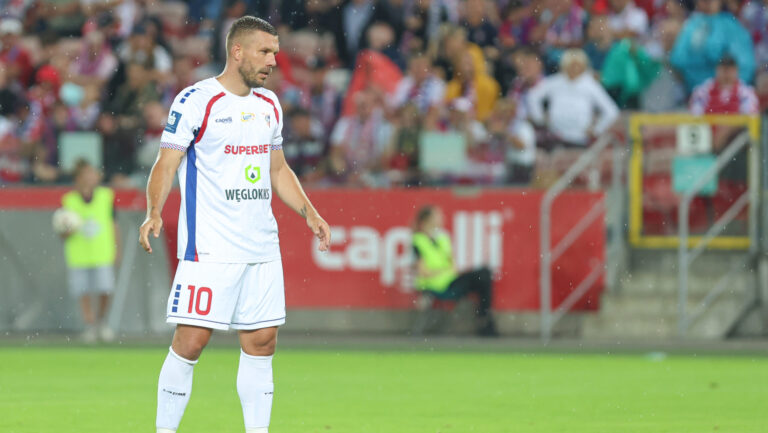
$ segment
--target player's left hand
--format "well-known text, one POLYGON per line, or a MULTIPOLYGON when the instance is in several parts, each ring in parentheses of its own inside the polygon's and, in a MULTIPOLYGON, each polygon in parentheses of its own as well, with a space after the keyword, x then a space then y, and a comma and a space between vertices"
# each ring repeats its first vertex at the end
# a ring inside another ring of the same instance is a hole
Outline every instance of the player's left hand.
POLYGON ((312 213, 306 217, 307 224, 319 241, 318 250, 321 251, 327 251, 330 246, 330 241, 331 237, 330 228, 327 222, 317 213, 312 213))

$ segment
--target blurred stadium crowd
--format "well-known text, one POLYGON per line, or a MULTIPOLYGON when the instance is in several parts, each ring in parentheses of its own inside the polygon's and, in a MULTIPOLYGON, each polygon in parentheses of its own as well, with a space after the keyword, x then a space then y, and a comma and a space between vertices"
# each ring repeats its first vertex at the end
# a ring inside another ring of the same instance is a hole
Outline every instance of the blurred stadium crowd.
POLYGON ((581 150, 615 123, 623 109, 656 112, 690 110, 697 113, 755 113, 768 107, 768 0, 223 0, 176 2, 137 0, 0 0, 0 184, 70 182, 71 176, 59 167, 61 140, 72 132, 87 131, 102 147, 103 168, 108 182, 114 187, 142 187, 155 157, 170 103, 180 89, 221 71, 225 59, 224 40, 231 21, 247 13, 266 18, 280 29, 281 53, 267 86, 278 94, 285 112, 284 137, 287 160, 307 185, 373 186, 470 184, 497 185, 536 183, 547 167, 559 164, 551 156, 554 149, 581 150), (423 152, 440 153, 448 169, 437 170, 419 155, 423 152))

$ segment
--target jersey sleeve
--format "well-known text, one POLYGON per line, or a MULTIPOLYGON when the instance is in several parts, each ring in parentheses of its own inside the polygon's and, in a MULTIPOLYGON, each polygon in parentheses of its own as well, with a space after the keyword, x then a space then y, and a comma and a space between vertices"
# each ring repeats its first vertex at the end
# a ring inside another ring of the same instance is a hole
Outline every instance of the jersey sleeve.
POLYGON ((282 132, 284 120, 283 111, 281 106, 277 97, 275 95, 274 99, 275 103, 275 108, 277 115, 276 124, 273 133, 272 142, 271 144, 272 150, 282 150, 283 139, 282 132))
POLYGON ((170 108, 167 122, 161 137, 160 148, 170 148, 185 152, 194 139, 197 131, 202 121, 203 109, 201 102, 204 98, 200 94, 195 94, 196 89, 186 89, 177 95, 170 108))

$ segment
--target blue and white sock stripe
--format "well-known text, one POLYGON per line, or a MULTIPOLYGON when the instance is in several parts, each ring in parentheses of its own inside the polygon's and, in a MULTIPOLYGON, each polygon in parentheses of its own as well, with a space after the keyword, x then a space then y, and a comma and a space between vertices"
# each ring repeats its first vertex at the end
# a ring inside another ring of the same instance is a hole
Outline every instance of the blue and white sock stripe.
POLYGON ((174 299, 172 305, 171 312, 173 313, 177 313, 178 311, 178 307, 181 291, 181 284, 177 284, 174 294, 174 299))

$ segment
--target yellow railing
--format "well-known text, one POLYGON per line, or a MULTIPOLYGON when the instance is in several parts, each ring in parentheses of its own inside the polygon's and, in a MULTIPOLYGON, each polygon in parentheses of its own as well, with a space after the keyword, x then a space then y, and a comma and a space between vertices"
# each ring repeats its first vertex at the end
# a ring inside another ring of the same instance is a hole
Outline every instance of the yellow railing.
MULTIPOLYGON (((668 113, 666 114, 633 114, 629 120, 629 137, 632 144, 632 154, 629 166, 629 241, 632 246, 640 248, 653 248, 658 249, 675 248, 679 247, 679 237, 674 235, 643 235, 643 145, 642 126, 675 126, 683 124, 706 124, 722 126, 737 126, 746 127, 753 142, 759 142, 760 128, 760 118, 756 116, 734 115, 713 115, 697 116, 680 113, 668 113)), ((747 249, 750 245, 750 240, 748 236, 719 236, 709 243, 709 248, 720 249, 747 249)), ((692 248, 698 245, 701 240, 701 236, 691 236, 688 241, 688 246, 692 248)), ((750 147, 749 158, 753 157, 753 153, 750 147)), ((757 184, 749 187, 758 187, 757 184)))

